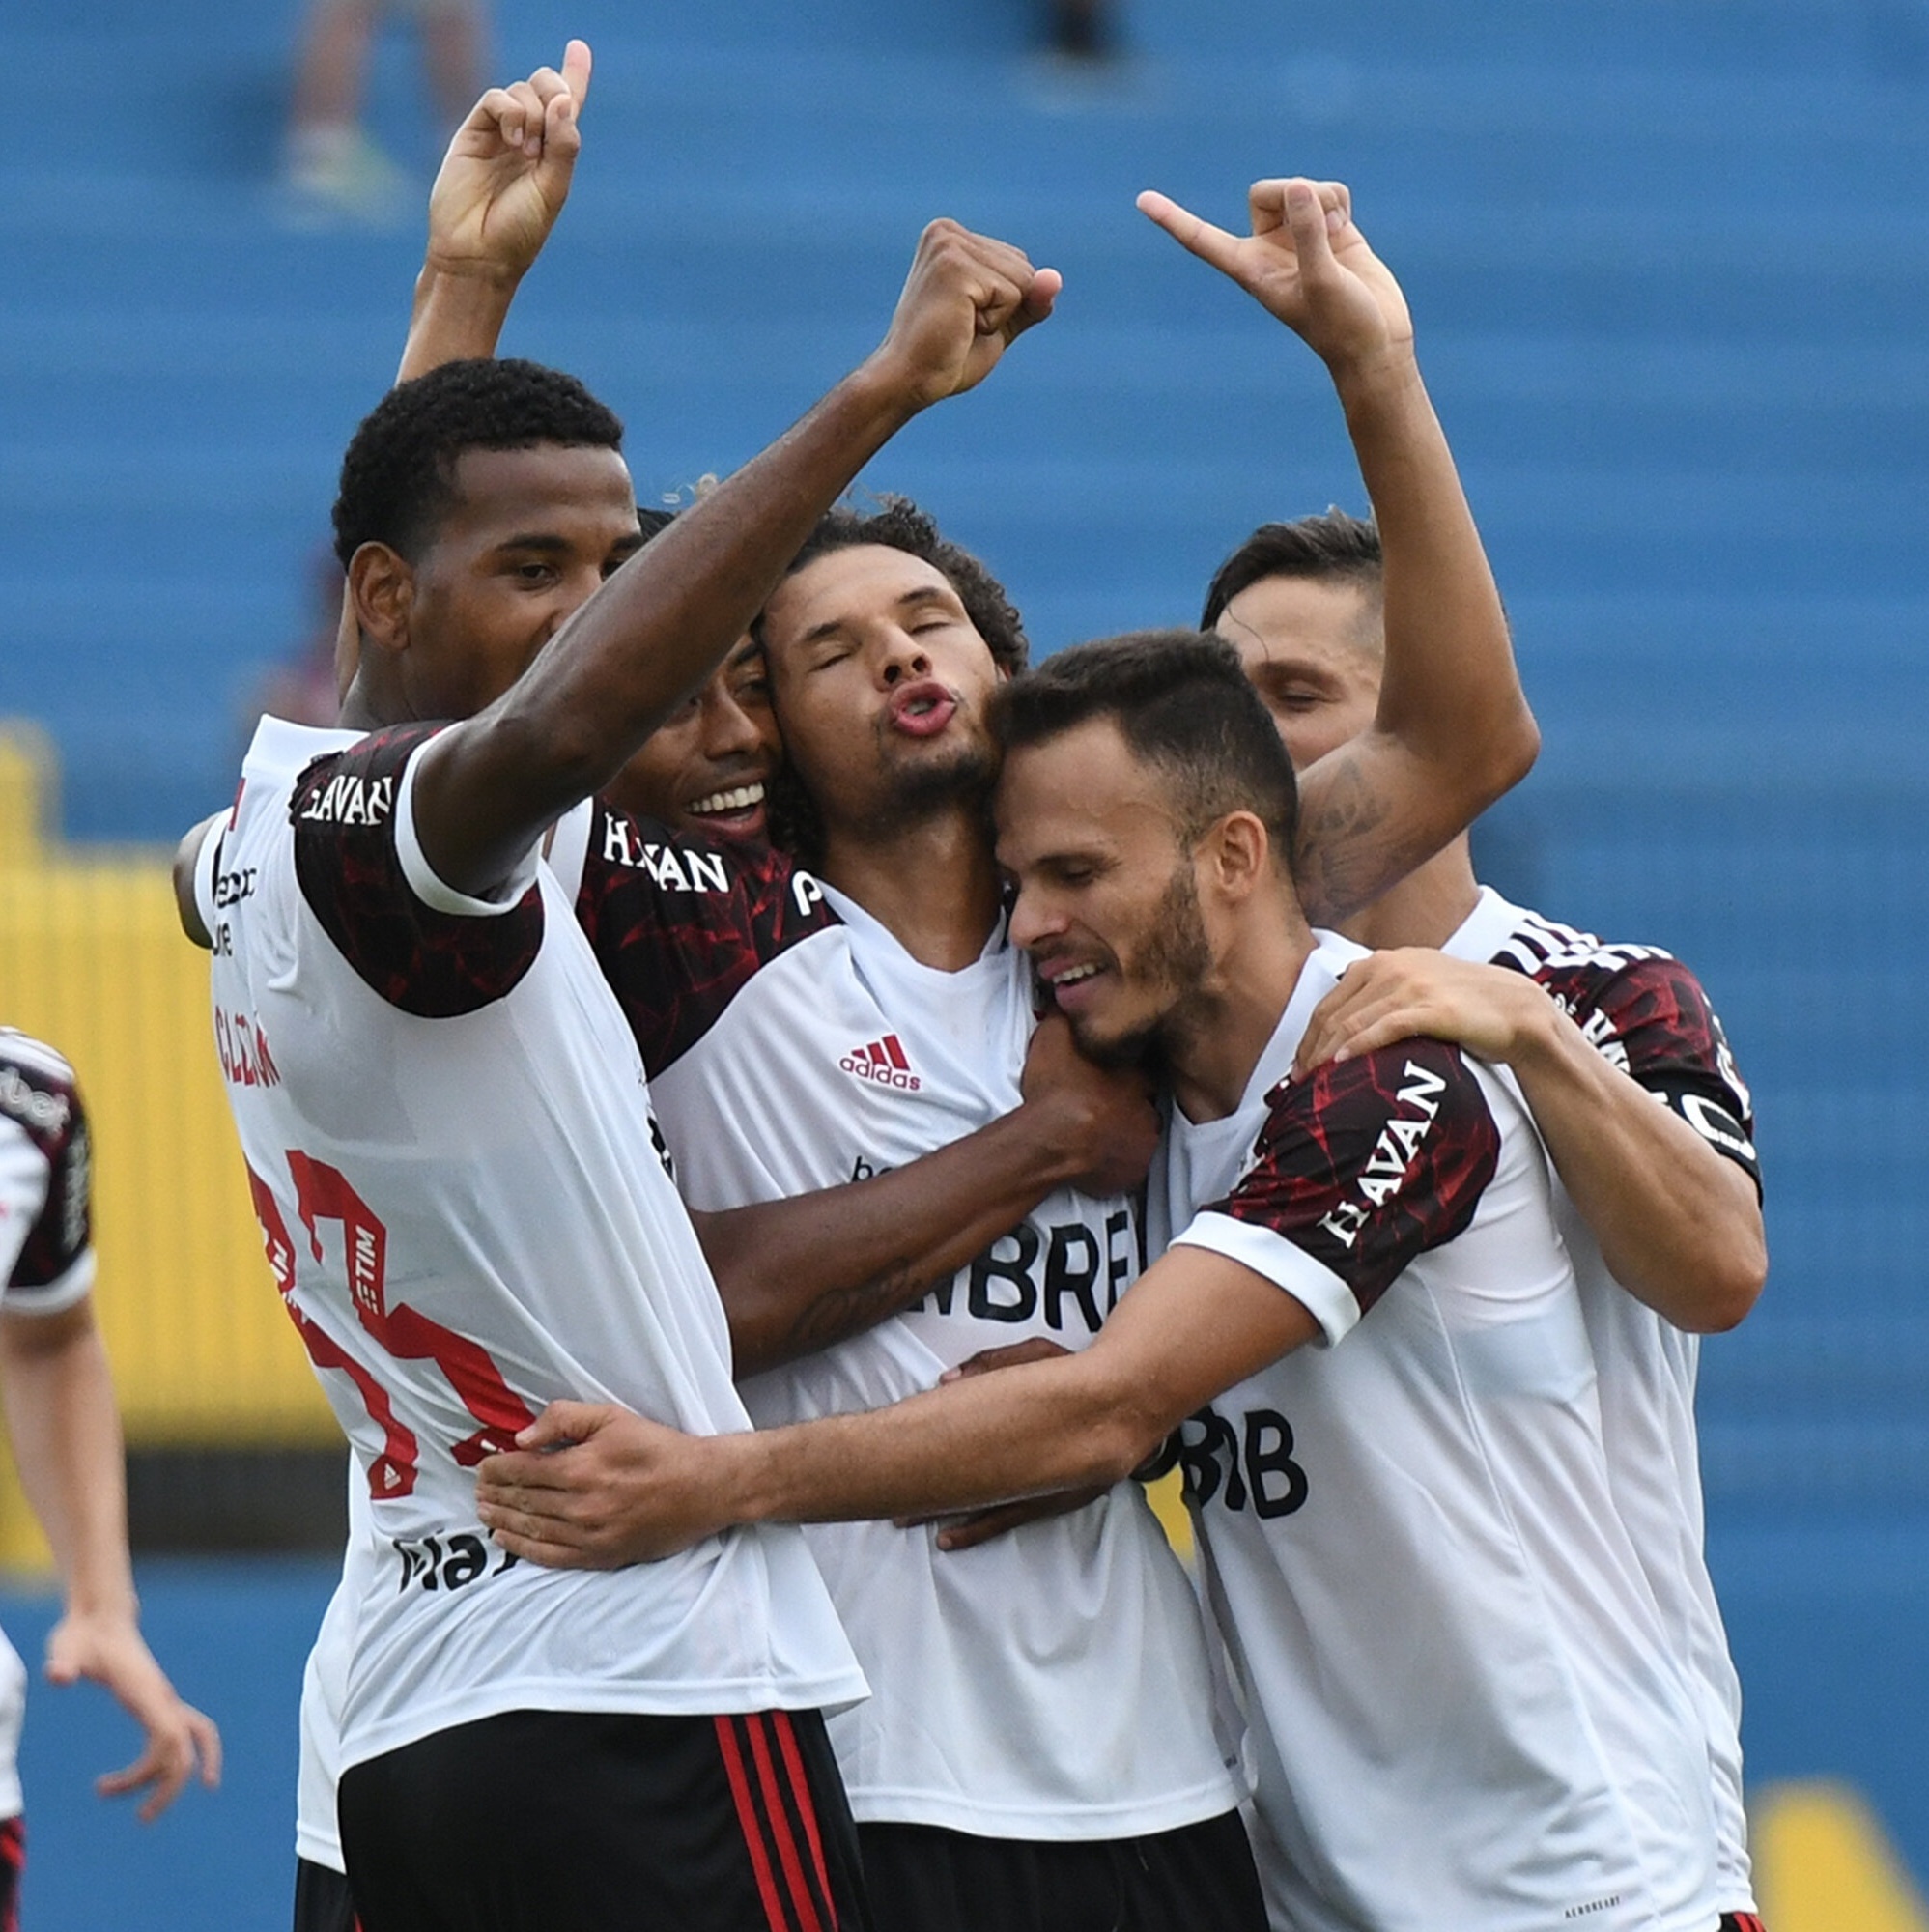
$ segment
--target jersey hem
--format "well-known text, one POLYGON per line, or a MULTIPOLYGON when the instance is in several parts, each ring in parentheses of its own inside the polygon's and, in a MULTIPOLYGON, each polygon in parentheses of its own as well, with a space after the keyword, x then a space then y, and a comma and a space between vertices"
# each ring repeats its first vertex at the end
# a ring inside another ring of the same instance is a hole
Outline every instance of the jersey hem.
POLYGON ((346 1877, 345 1859, 338 1840, 325 1839, 298 1824, 295 1839, 296 1855, 298 1861, 321 1866, 346 1877))
POLYGON ((822 1678, 795 1680, 725 1680, 646 1690, 618 1683, 590 1685, 569 1680, 511 1680, 419 1706, 406 1714, 343 1736, 338 1776, 357 1764, 460 1725, 517 1711, 649 1716, 706 1717, 776 1710, 840 1710, 868 1696, 868 1687, 861 1673, 848 1671, 822 1678))
POLYGON ((96 1251, 90 1246, 54 1282, 35 1285, 10 1284, 4 1289, 4 1302, 9 1312, 27 1317, 50 1317, 67 1311, 84 1298, 94 1286, 97 1273, 96 1251))
POLYGON ((1273 1230, 1210 1210, 1199 1213, 1170 1245, 1201 1248, 1240 1264, 1301 1302, 1319 1324, 1324 1343, 1338 1344, 1358 1322, 1362 1314, 1357 1298, 1341 1277, 1273 1230))
POLYGON ((974 1836, 1027 1842, 1094 1842, 1149 1836, 1196 1826, 1238 1809, 1246 1797, 1238 1781, 1227 1777, 1185 1793, 1101 1807, 1063 1807, 1056 1800, 1026 1799, 1006 1807, 961 1803, 948 1794, 845 1786, 853 1818, 861 1824, 916 1825, 947 1830, 974 1836))

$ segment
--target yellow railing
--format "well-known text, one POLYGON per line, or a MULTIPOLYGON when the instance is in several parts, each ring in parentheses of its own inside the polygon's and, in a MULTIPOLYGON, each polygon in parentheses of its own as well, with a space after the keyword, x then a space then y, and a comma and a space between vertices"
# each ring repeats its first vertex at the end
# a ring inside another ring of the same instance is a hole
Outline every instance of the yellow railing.
MULTIPOLYGON (((65 847, 43 835, 54 769, 46 742, 29 726, 0 724, 0 1020, 47 1040, 75 1065, 93 1125, 95 1229, 100 1265, 96 1299, 130 1444, 323 1445, 338 1440, 334 1424, 267 1273, 212 1041, 206 957, 182 938, 174 909, 166 851, 65 847)), ((10 1479, 0 1496, 0 1567, 43 1562, 44 1552, 10 1479)))

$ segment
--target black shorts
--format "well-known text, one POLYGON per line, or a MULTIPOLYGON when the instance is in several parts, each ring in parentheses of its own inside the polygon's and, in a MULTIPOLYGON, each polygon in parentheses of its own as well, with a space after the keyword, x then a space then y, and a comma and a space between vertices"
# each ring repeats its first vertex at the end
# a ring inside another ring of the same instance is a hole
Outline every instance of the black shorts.
POLYGON ((1235 1811, 1195 1825, 1143 1837, 1091 1842, 1040 1842, 986 1838, 921 1825, 866 1823, 858 1828, 875 1932, 1265 1932, 1266 1918, 1259 1879, 1242 1822, 1235 1811))
POLYGON ((19 1888, 25 1861, 24 1827, 22 1818, 16 1816, 0 1823, 0 1932, 17 1932, 19 1888))
POLYGON ((618 1928, 629 1932, 867 1932, 854 1829, 820 1714, 777 1712, 698 1718, 520 1711, 454 1727, 350 1768, 339 1780, 338 1814, 353 1895, 363 1932, 576 1932, 576 1928, 618 1928))
POLYGON ((1717 1932, 1767 1932, 1763 1920, 1753 1913, 1727 1912, 1723 1914, 1719 1920, 1717 1932))
POLYGON ((358 1932, 347 1877, 327 1866, 298 1857, 293 1923, 293 1932, 358 1932))

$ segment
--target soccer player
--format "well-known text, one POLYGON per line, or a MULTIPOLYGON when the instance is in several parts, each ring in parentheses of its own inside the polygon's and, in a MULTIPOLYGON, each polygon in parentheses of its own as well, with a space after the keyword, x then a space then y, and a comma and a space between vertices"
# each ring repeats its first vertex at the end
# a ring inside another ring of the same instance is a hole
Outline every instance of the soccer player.
MULTIPOLYGON (((1730 1328, 1745 1316, 1763 1286, 1767 1262, 1749 1099, 1708 997, 1688 967, 1652 946, 1611 945, 1516 906, 1478 883, 1463 836, 1344 927, 1349 938, 1386 951, 1355 966, 1310 1020, 1295 1071, 1418 1034, 1449 1039, 1516 1075, 1555 1164, 1561 1230, 1574 1259, 1600 1380, 1603 1435, 1615 1500, 1661 1612, 1666 1638, 1700 1696, 1714 1790, 1724 1927, 1745 1927, 1754 1915, 1743 1804, 1739 1686, 1703 1552, 1703 1515, 1693 1406, 1700 1332, 1730 1328)), ((1236 648, 1296 767, 1314 765, 1372 716, 1380 661, 1380 544, 1374 526, 1337 512, 1258 529, 1215 574, 1202 620, 1236 648)))
MULTIPOLYGON (((1002 928, 999 883, 983 828, 987 700, 1026 653, 1018 615, 989 574, 901 502, 874 515, 835 511, 796 560, 759 621, 793 781, 773 798, 799 855, 819 873, 838 924, 769 958, 708 1025, 644 1053, 686 1198, 707 1209, 770 1199, 908 1161, 1009 1106, 1033 1017, 1032 975, 1002 928)), ((1053 1892, 1102 1924, 1121 1895, 1144 1923, 1244 1922, 1254 1907, 1224 1884, 1235 1868, 1229 1797, 1205 1729, 1206 1673, 1174 1568, 1140 1496, 1121 1490, 1073 1518, 1024 1525, 1009 1545, 948 1558, 939 1549, 976 1533, 880 1523, 814 1529, 811 1539, 874 1693, 833 1724, 880 1918, 922 1930, 973 1922, 1026 1927, 1053 1892)), ((1491 583, 1446 449, 1414 374, 1404 303, 1349 220, 1343 189, 1306 185, 1299 237, 1286 227, 1287 185, 1275 182, 1255 194, 1255 246, 1242 277, 1329 359, 1373 487, 1399 526, 1407 603, 1398 625, 1410 682, 1388 708, 1383 741, 1309 778, 1308 829, 1294 859, 1323 906, 1365 895, 1428 841, 1427 814, 1451 812, 1520 750, 1521 707, 1491 583)), ((1000 1345, 1084 1347, 1138 1270, 1130 1203, 1059 1192, 916 1309, 744 1387, 759 1425, 859 1408, 915 1392, 969 1357, 1000 1345)), ((1190 218, 1154 201, 1176 231, 1190 218)))
MULTIPOLYGON (((875 1903, 903 1922, 940 1926, 961 1910, 1029 1924, 1024 1895, 1070 1896, 1108 1914, 1122 1883, 1135 1912, 1183 1923, 1253 1913, 1230 1885, 1245 1867, 1229 1809, 1234 1793, 1205 1726, 1205 1665, 1177 1573, 1141 1501, 1121 1494, 1083 1523, 1041 1525, 1020 1549, 967 1567, 937 1563, 928 1532, 889 1531, 871 1550, 836 1548, 845 1619, 864 1623, 874 1707, 836 1720, 841 1759, 856 1789, 875 1903), (1118 1712, 1101 1734, 1092 1713, 1118 1712)), ((697 940, 750 965, 671 1009, 652 981, 665 947, 624 944, 626 920, 661 921, 635 874, 646 865, 680 881, 689 862, 643 856, 635 832, 606 813, 595 822, 585 860, 626 896, 613 919, 586 877, 578 903, 633 1017, 685 1189, 702 1206, 762 1203, 915 1160, 1012 1105, 1031 1019, 1030 977, 998 936, 996 892, 971 782, 890 797, 871 827, 843 810, 822 776, 845 770, 888 792, 899 774, 869 770, 878 695, 859 679, 827 713, 808 800, 838 831, 853 861, 828 931, 794 924, 780 940, 718 927, 724 907, 704 906, 697 940), (945 853, 894 854, 891 834, 905 828, 953 841, 945 853), (949 966, 921 952, 935 932, 958 950, 949 966)), ((1383 744, 1313 781, 1328 817, 1303 853, 1308 871, 1336 895, 1376 891, 1468 800, 1513 777, 1528 731, 1490 580, 1400 333, 1404 315, 1390 280, 1343 219, 1334 228, 1350 265, 1325 293, 1395 352, 1350 385, 1371 473, 1415 467, 1419 480, 1389 486, 1434 655, 1424 676, 1419 624, 1402 626, 1414 670, 1404 692, 1390 692, 1383 744)), ((931 1299, 931 1307, 751 1391, 759 1407, 915 1389, 987 1342, 1024 1333, 1085 1340, 1136 1269, 1128 1203, 1058 1192, 931 1299)), ((998 586, 909 512, 828 526, 858 540, 812 547, 792 580, 828 577, 833 603, 887 567, 922 567, 922 604, 961 613, 949 641, 975 688, 967 704, 900 693, 939 765, 981 755, 979 705, 1004 667, 1023 661, 1023 633, 998 586)), ((1296 284, 1279 193, 1261 205, 1262 278, 1291 309, 1296 284)), ((557 834, 555 864, 582 846, 575 826, 557 834)), ((879 663, 885 686, 904 682, 889 645, 879 663)), ((943 612, 920 611, 926 644, 943 612)), ((456 330, 465 350, 494 343, 456 330)))
MULTIPOLYGON (((987 773, 983 707, 1003 673, 1023 662, 1023 631, 998 584, 906 507, 872 518, 832 517, 798 559, 761 622, 808 825, 821 843, 837 926, 759 953, 754 976, 677 1013, 667 1038, 647 985, 629 1003, 684 1191, 702 1208, 762 1201, 897 1166, 1010 1107, 1032 1022, 1030 973, 1001 934, 998 885, 979 812, 987 773)), ((1178 1577, 1140 1498, 1121 1492, 1076 1520, 1035 1524, 1009 1548, 947 1564, 922 1527, 825 1532, 816 1545, 873 1687, 872 1704, 834 1721, 878 1909, 917 1927, 951 1924, 962 1896, 1005 1925, 1033 1923, 1026 1897, 1067 1897, 1108 1914, 1121 1887, 1148 1923, 1251 1919, 1254 1901, 1225 1889, 1241 1868, 1229 1782, 1206 1727, 1206 1670, 1178 1577)), ((1347 218, 1344 190, 1305 188, 1300 243, 1288 229, 1286 183, 1255 196, 1255 250, 1242 277, 1333 362, 1370 478, 1403 535, 1406 684, 1389 689, 1380 742, 1309 781, 1309 832, 1297 855, 1321 906, 1346 906, 1428 849, 1470 799, 1512 779, 1532 745, 1485 557, 1414 369, 1404 303, 1347 218), (1301 279, 1301 244, 1318 258, 1301 279)), ((759 1421, 873 1403, 920 1387, 995 1340, 1088 1341, 1137 1269, 1129 1203, 1056 1194, 917 1311, 746 1390, 759 1421)), ((603 820, 588 849, 604 862, 631 837, 603 820)), ((1177 233, 1190 216, 1153 201, 1177 233)))
MULTIPOLYGON (((140 1635, 127 1536, 122 1441, 108 1366, 91 1307, 96 1259, 91 1241, 90 1141, 73 1067, 54 1050, 13 1028, 0 1028, 0 1394, 22 1487, 51 1547, 63 1585, 63 1615, 48 1638, 46 1671, 56 1685, 89 1679, 106 1687, 142 1727, 145 1747, 134 1763, 98 1780, 101 1794, 146 1793, 138 1815, 151 1821, 172 1803, 197 1769, 204 1785, 218 1784, 221 1742, 214 1723, 180 1699, 140 1635)), ((19 1657, 0 1634, 0 1926, 13 1932, 25 1853, 16 1754, 24 1709, 27 1675, 19 1657)))
MULTIPOLYGON (((620 764, 729 648, 823 506, 910 415, 982 380, 1016 335, 1049 311, 1058 281, 1012 250, 940 222, 926 232, 885 344, 779 443, 677 523, 564 624, 554 586, 590 556, 596 576, 637 543, 636 507, 610 416, 565 379, 509 374, 495 445, 470 448, 385 544, 354 544, 352 578, 370 639, 347 712, 356 729, 317 735, 264 722, 234 810, 195 854, 196 908, 213 942, 215 1002, 238 1050, 231 1090, 271 1261, 368 1480, 383 1566, 361 1602, 343 1721, 342 1832, 364 1926, 596 1923, 649 1897, 668 1921, 752 1926, 857 1918, 848 1819, 814 1710, 864 1688, 801 1540, 729 1535, 652 1579, 582 1592, 491 1554, 473 1531, 470 1468, 534 1405, 568 1386, 610 1389, 698 1430, 743 1427, 715 1285, 660 1161, 637 1049, 539 846, 549 827, 620 764), (470 713, 446 729, 413 721, 470 713)), ((381 469, 378 435, 344 494, 376 502, 408 473, 381 469)))
POLYGON ((999 856, 1017 884, 1010 926, 1090 1052, 1162 1055, 1174 1093, 1170 1141, 1153 1187, 1154 1262, 1081 1352, 964 1380, 878 1411, 706 1441, 603 1407, 564 1403, 482 1471, 477 1499, 500 1547, 557 1565, 651 1559, 735 1521, 890 1517, 1118 1478, 1190 1416, 1195 1507, 1209 1588, 1240 1675, 1259 1756, 1255 1837, 1275 1923, 1307 1929, 1435 1923, 1526 1932, 1564 1922, 1704 1932, 1714 1925, 1714 1834, 1700 1725, 1609 1491, 1587 1332, 1556 1230, 1543 1151, 1507 1081, 1437 1041, 1408 1041, 1290 1079, 1305 1019, 1361 950, 1308 928, 1284 856, 1294 849, 1292 767, 1234 657, 1220 641, 1166 632, 1065 652, 1010 686, 1000 714, 999 856), (600 1469, 594 1514, 577 1508, 582 1463, 600 1469))
MULTIPOLYGON (((528 364, 438 370, 443 348, 492 347, 509 295, 561 201, 557 156, 575 157, 574 119, 534 156, 503 130, 587 78, 588 49, 576 43, 562 66, 485 99, 454 146, 433 195, 430 252, 404 371, 432 378, 398 390, 358 432, 338 510, 352 580, 381 589, 365 610, 351 602, 347 683, 361 673, 361 620, 367 620, 371 668, 412 649, 454 663, 489 644, 449 705, 491 697, 665 516, 652 512, 588 528, 541 487, 468 499, 468 464, 533 440, 585 435, 580 402, 528 364), (473 573, 461 601, 440 593, 467 568, 473 573), (405 585, 406 624, 395 621, 395 582, 405 585), (488 309, 486 340, 471 325, 488 309)), ((1037 1035, 1013 1109, 964 1141, 866 1185, 701 1219, 699 1232, 730 1314, 732 1357, 740 1370, 815 1347, 913 1298, 973 1255, 1054 1188, 1087 1176, 1103 1192, 1138 1183, 1156 1133, 1137 1082, 1096 1070, 1071 1051, 1061 1027, 1037 1035)), ((720 836, 715 814, 701 808, 720 790, 740 791, 748 721, 766 730, 742 642, 723 668, 641 748, 608 789, 655 806, 667 823, 646 829, 610 810, 625 859, 610 863, 607 828, 592 855, 577 842, 578 910, 625 960, 649 952, 674 980, 673 955, 695 945, 694 976, 706 982, 719 958, 709 929, 729 930, 738 891, 753 893, 769 936, 795 923, 788 873, 742 838, 739 862, 689 835, 720 836), (612 892, 635 915, 629 923, 606 916, 612 892)), ((340 1710, 362 1567, 373 1559, 364 1502, 352 1492, 350 1559, 304 1677, 296 1922, 301 1932, 332 1932, 353 1922, 334 1814, 340 1710)))

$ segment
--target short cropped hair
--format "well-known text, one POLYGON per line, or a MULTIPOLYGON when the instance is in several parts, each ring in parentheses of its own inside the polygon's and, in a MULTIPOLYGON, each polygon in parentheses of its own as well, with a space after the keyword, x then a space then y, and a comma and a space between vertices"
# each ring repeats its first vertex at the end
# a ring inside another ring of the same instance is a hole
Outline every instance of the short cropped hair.
POLYGON ((1257 582, 1278 576, 1348 583, 1376 601, 1382 582, 1382 552, 1376 526, 1332 506, 1327 512, 1291 522, 1262 525, 1220 566, 1208 586, 1200 628, 1209 631, 1234 598, 1257 582))
POLYGON ((514 450, 549 443, 620 451, 624 425, 573 377, 533 362, 509 358, 454 361, 392 388, 357 428, 344 458, 333 514, 335 552, 345 569, 361 544, 381 541, 412 560, 454 499, 454 470, 460 456, 472 449, 514 450))
POLYGON ((1181 843, 1192 845, 1216 822, 1234 810, 1251 811, 1264 823, 1280 869, 1290 869, 1298 810, 1294 772, 1275 726, 1230 643, 1207 634, 1177 629, 1126 634, 1063 650, 1000 690, 992 717, 997 740, 1005 753, 1048 742, 1094 719, 1115 724, 1136 757, 1161 774, 1181 843))
POLYGON ((826 513, 788 568, 791 575, 822 556, 841 550, 872 545, 894 549, 923 559, 948 579, 999 668, 1010 676, 1023 669, 1029 659, 1029 644, 1018 611, 1006 590, 980 559, 941 535, 934 520, 907 497, 884 496, 877 510, 866 512, 842 504, 826 513))

